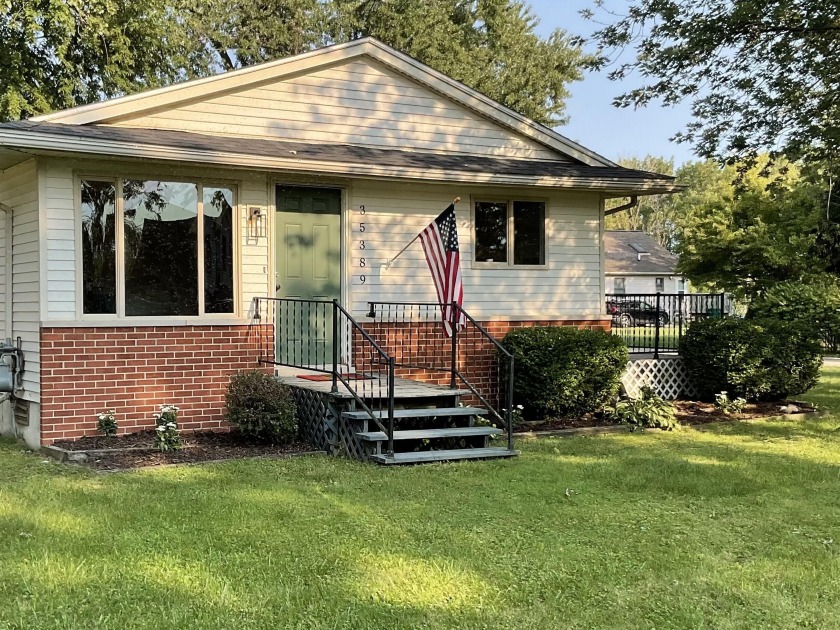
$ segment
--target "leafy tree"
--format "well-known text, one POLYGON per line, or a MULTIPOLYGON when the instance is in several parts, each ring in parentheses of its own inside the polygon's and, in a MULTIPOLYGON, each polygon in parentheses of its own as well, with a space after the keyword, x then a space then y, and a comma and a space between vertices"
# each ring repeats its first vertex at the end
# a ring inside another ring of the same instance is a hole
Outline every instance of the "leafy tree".
MULTIPOLYGON (((693 143, 701 156, 743 163, 752 161, 760 150, 782 152, 794 161, 804 157, 836 166, 840 144, 840 63, 840 2, 821 0, 631 0, 624 16, 600 10, 598 18, 605 14, 610 22, 591 37, 601 52, 592 65, 597 68, 612 67, 609 77, 618 80, 641 76, 645 84, 618 97, 614 103, 620 107, 642 107, 658 99, 667 106, 688 99, 692 104, 693 120, 676 139, 693 143), (635 58, 625 61, 619 55, 627 48, 635 49, 635 58)), ((585 16, 595 18, 594 11, 584 11, 585 16)))
POLYGON ((776 283, 788 281, 804 282, 825 271, 827 262, 814 254, 818 231, 824 213, 824 195, 820 186, 810 183, 797 169, 786 164, 768 167, 769 157, 763 156, 757 165, 747 171, 737 187, 731 183, 728 190, 722 187, 705 201, 698 197, 698 204, 683 217, 682 234, 676 249, 680 257, 679 268, 694 284, 728 292, 745 301, 762 296, 776 283))
POLYGON ((318 0, 264 0, 257 2, 253 0, 174 0, 176 13, 181 16, 184 29, 194 48, 207 54, 207 62, 212 71, 228 71, 275 59, 296 55, 332 43, 325 30, 329 20, 329 4, 318 0))
POLYGON ((124 2, 120 0, 6 0, 0 16, 0 120, 24 118, 46 112, 166 84, 178 79, 191 77, 202 71, 200 58, 189 47, 164 0, 147 0, 143 2, 124 2))
MULTIPOLYGON (((654 195, 640 198, 637 207, 611 215, 606 218, 606 228, 612 230, 643 230, 652 236, 662 245, 669 248, 673 247, 675 225, 674 220, 674 211, 675 199, 674 195, 654 195)), ((643 158, 632 157, 619 159, 618 163, 622 166, 633 169, 659 173, 669 175, 674 175, 674 160, 665 158, 649 155, 643 158)), ((628 199, 620 199, 609 202, 607 209, 625 203, 628 199)))

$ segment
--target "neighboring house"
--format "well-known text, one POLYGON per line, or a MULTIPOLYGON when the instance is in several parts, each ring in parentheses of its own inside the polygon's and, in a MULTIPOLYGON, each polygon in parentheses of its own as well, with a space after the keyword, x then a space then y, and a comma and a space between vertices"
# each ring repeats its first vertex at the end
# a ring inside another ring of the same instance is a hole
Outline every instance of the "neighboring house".
POLYGON ((604 233, 606 293, 620 295, 689 292, 687 280, 676 272, 678 258, 645 232, 629 230, 609 230, 604 233))
POLYGON ((224 391, 231 373, 256 366, 259 349, 250 336, 255 298, 273 296, 337 300, 364 326, 369 301, 434 301, 435 293, 419 242, 389 266, 385 264, 456 197, 466 311, 495 334, 535 322, 606 327, 604 272, 604 200, 674 191, 673 178, 625 169, 377 41, 364 39, 245 69, 0 126, 0 288, 7 310, 0 322, 0 338, 22 338, 26 369, 13 420, 8 404, 0 428, 23 436, 33 446, 96 432, 96 412, 115 408, 122 432, 152 426, 151 414, 163 403, 179 404, 183 429, 224 427, 224 391))

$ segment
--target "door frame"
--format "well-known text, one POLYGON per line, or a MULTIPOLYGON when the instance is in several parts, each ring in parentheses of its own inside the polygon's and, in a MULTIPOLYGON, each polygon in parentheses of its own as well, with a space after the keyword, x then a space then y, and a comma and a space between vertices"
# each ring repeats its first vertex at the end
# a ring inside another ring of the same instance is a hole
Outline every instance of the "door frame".
MULTIPOLYGON (((277 251, 276 234, 277 208, 276 190, 278 186, 321 188, 339 190, 341 194, 340 230, 340 280, 339 303, 346 308, 350 299, 350 285, 348 257, 348 246, 350 234, 350 205, 352 182, 347 180, 332 180, 324 181, 320 179, 301 177, 300 178, 277 176, 268 179, 268 216, 266 225, 268 266, 267 285, 269 297, 276 297, 277 251)), ((306 372, 306 368, 289 368, 275 365, 275 372, 279 374, 297 374, 306 372)), ((352 359, 348 354, 347 361, 352 365, 352 359)), ((346 350, 352 354, 352 347, 346 350)))

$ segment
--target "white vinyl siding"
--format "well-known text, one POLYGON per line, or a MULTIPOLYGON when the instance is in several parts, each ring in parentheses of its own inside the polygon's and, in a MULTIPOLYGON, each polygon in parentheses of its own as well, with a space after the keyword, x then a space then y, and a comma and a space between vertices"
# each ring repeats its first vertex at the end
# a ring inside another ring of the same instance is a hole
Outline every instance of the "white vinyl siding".
POLYGON ((12 209, 13 248, 12 253, 12 287, 5 287, 5 299, 12 299, 12 331, 5 331, 4 337, 21 337, 26 363, 26 370, 23 377, 24 391, 20 397, 33 402, 39 402, 40 384, 40 276, 39 253, 39 214, 38 175, 36 161, 31 160, 4 171, 0 177, 0 201, 12 209))
MULTIPOLYGON (((367 312, 367 301, 434 301, 435 293, 420 244, 416 242, 387 270, 384 265, 459 194, 463 200, 456 208, 461 247, 466 309, 474 316, 485 319, 583 319, 601 316, 602 272, 600 249, 600 199, 597 194, 556 191, 541 194, 547 198, 547 263, 544 268, 473 269, 470 215, 471 200, 502 194, 505 198, 530 197, 528 188, 468 187, 355 180, 346 187, 344 296, 356 316, 367 312), (365 250, 360 250, 360 204, 365 206, 365 250), (366 283, 360 284, 363 269, 366 283)), ((80 291, 76 284, 79 221, 76 186, 79 176, 101 176, 192 177, 236 184, 241 239, 236 268, 242 317, 249 317, 254 296, 273 296, 273 258, 270 247, 274 216, 268 216, 259 230, 248 221, 249 208, 256 205, 267 215, 273 210, 275 177, 267 173, 216 171, 199 173, 190 168, 49 159, 44 162, 46 273, 47 290, 42 318, 48 324, 78 321, 80 291)), ((38 268, 35 259, 32 279, 37 282, 38 268)), ((37 303, 37 283, 32 291, 37 303)))
MULTIPOLYGON (((677 293, 680 289, 678 280, 680 276, 658 275, 639 275, 623 274, 619 277, 625 277, 625 294, 652 294, 656 293, 656 278, 660 277, 664 278, 664 284, 663 293, 677 293)), ((612 274, 607 281, 607 292, 612 294, 613 290, 612 274)))
POLYGON ((352 188, 349 217, 350 249, 349 263, 350 303, 353 313, 363 319, 369 300, 434 302, 436 296, 420 242, 416 242, 387 269, 385 264, 425 227, 459 194, 463 200, 456 207, 460 245, 466 310, 477 319, 581 319, 601 316, 600 197, 594 194, 551 192, 547 204, 547 266, 537 269, 519 268, 493 269, 473 268, 470 217, 470 199, 492 195, 527 196, 527 190, 485 189, 459 190, 450 186, 416 186, 357 181, 352 188), (365 206, 365 250, 359 250, 360 204, 365 206), (365 268, 359 266, 362 253, 365 258, 365 268), (366 282, 361 284, 360 277, 364 268, 366 282))
POLYGON ((111 121, 118 126, 176 130, 247 137, 295 140, 316 143, 335 143, 427 151, 538 159, 569 160, 556 151, 501 126, 371 59, 356 59, 305 74, 135 117, 111 121))
POLYGON ((241 317, 248 317, 253 297, 268 295, 268 243, 265 235, 255 238, 247 219, 247 207, 257 205, 265 212, 269 209, 267 175, 249 174, 244 177, 241 171, 197 171, 188 167, 181 168, 166 164, 160 166, 112 163, 93 161, 51 159, 44 161, 46 234, 46 276, 49 289, 43 313, 43 320, 49 324, 76 321, 81 310, 81 292, 77 284, 76 270, 78 266, 80 219, 78 204, 78 176, 116 178, 127 176, 192 179, 233 185, 236 190, 237 217, 240 217, 240 251, 234 253, 242 263, 235 266, 241 299, 241 317))
POLYGON ((273 296, 273 283, 269 281, 269 270, 271 266, 269 259, 268 214, 274 203, 274 192, 269 190, 268 177, 256 177, 242 181, 240 187, 241 247, 240 282, 242 297, 242 315, 249 317, 253 314, 253 297, 273 296), (252 225, 248 219, 248 209, 252 206, 259 206, 263 215, 261 226, 252 225))

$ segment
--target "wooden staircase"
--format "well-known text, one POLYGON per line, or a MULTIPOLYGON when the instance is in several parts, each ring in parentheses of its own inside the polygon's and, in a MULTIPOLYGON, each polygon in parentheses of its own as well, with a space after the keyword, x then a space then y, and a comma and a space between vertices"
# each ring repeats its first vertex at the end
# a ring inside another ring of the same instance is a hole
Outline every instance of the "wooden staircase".
POLYGON ((459 393, 452 390, 444 390, 436 397, 426 398, 423 402, 440 403, 422 407, 417 406, 418 400, 410 398, 396 400, 399 407, 394 412, 395 429, 393 439, 393 453, 388 452, 388 435, 375 427, 375 423, 371 415, 381 420, 387 419, 387 412, 346 411, 341 414, 342 421, 348 423, 369 460, 384 465, 415 464, 433 462, 479 459, 506 458, 518 455, 518 451, 511 450, 504 446, 493 446, 493 440, 502 435, 503 430, 494 426, 487 420, 488 411, 484 408, 465 406, 452 406, 453 394, 456 401, 459 393))
POLYGON ((319 449, 385 465, 512 457, 519 454, 513 447, 512 423, 514 356, 455 302, 447 310, 435 303, 370 302, 364 327, 337 301, 261 297, 255 299, 251 334, 259 345, 258 360, 261 365, 274 365, 286 372, 277 376, 292 389, 298 409, 301 437, 319 449), (460 406, 461 395, 480 402, 482 407, 460 406), (452 319, 446 331, 440 317, 444 309, 452 319), (431 383, 449 382, 449 388, 431 383))

